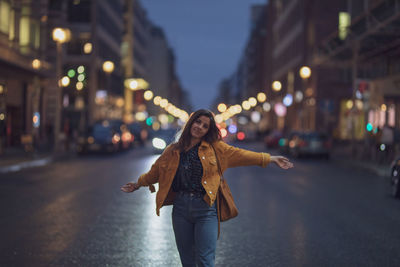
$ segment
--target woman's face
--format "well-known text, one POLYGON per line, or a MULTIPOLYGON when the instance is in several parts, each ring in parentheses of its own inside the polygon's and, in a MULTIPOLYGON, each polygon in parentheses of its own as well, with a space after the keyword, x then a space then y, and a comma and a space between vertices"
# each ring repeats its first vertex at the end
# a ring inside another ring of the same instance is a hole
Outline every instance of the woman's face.
POLYGON ((195 138, 202 139, 207 133, 209 129, 210 125, 210 118, 209 118, 205 116, 201 116, 197 118, 193 123, 190 130, 191 136, 195 138))

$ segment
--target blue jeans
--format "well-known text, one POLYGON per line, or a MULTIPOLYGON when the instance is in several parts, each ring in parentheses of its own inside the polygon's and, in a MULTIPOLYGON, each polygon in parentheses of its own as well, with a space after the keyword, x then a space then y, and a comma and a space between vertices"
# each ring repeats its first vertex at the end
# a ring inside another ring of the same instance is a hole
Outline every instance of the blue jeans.
POLYGON ((209 267, 214 266, 216 245, 218 232, 218 220, 215 202, 211 207, 204 201, 202 196, 198 196, 188 193, 178 193, 174 201, 172 216, 173 227, 177 246, 183 267, 196 266, 205 266, 209 267))

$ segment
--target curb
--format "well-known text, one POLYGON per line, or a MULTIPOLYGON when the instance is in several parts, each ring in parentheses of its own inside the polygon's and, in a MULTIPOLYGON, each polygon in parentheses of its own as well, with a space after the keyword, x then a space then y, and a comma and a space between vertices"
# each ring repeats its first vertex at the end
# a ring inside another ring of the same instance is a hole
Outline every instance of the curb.
POLYGON ((35 160, 27 161, 22 162, 14 164, 8 166, 0 167, 0 173, 5 173, 16 172, 21 170, 25 168, 34 167, 44 166, 48 164, 54 160, 53 157, 46 157, 44 158, 35 160))
POLYGON ((377 165, 366 162, 360 162, 355 160, 351 160, 347 159, 348 160, 342 159, 332 159, 342 165, 353 166, 357 168, 369 171, 377 175, 378 176, 385 178, 386 177, 390 177, 390 166, 381 165, 377 165))
POLYGON ((50 163, 58 161, 67 159, 72 157, 72 155, 75 155, 75 152, 71 152, 67 153, 55 153, 51 155, 47 155, 47 156, 43 155, 43 157, 37 159, 20 161, 20 162, 0 167, 0 174, 10 173, 19 171, 26 168, 37 167, 48 165, 50 163))

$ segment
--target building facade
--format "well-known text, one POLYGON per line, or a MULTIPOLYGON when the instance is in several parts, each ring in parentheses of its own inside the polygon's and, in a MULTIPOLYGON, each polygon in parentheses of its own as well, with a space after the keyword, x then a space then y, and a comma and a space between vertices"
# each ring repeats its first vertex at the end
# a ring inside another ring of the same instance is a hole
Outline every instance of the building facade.
POLYGON ((63 87, 62 95, 61 130, 67 134, 71 134, 69 129, 75 129, 85 132, 88 126, 101 119, 122 117, 123 75, 121 64, 121 48, 123 29, 123 1, 102 1, 82 0, 80 1, 56 1, 60 4, 52 9, 54 27, 65 27, 71 32, 70 40, 65 43, 62 60, 62 70, 61 77, 69 77, 69 83, 63 87), (65 22, 57 19, 66 13, 65 22), (105 67, 104 62, 111 62, 109 68, 105 67))
MULTIPOLYGON (((125 79, 144 79, 148 84, 149 88, 138 88, 133 91, 125 87, 125 103, 126 113, 145 112, 150 116, 156 117, 165 111, 151 101, 147 101, 144 97, 144 93, 147 89, 152 91, 155 96, 159 96, 166 99, 170 102, 179 107, 182 105, 182 90, 180 81, 175 72, 176 67, 174 54, 162 29, 151 22, 147 16, 147 12, 141 5, 140 1, 136 0, 125 0, 125 28, 123 48, 123 64, 125 71, 125 79)), ((127 121, 135 121, 134 117, 130 116, 127 121)))
POLYGON ((131 91, 124 81, 133 78, 141 78, 148 82, 158 95, 171 98, 178 107, 183 100, 182 88, 175 71, 175 57, 164 36, 159 37, 152 32, 154 28, 138 0, 107 0, 103 1, 87 0, 42 0, 38 1, 0 0, 0 151, 10 148, 24 146, 30 149, 45 145, 49 150, 66 140, 73 139, 81 132, 85 132, 96 121, 106 119, 116 119, 131 122, 136 111, 145 110, 154 104, 143 99, 144 90, 131 91), (55 29, 62 31, 63 40, 53 34, 55 29), (163 44, 161 49, 154 44, 163 44), (156 73, 155 68, 161 66, 156 73))
POLYGON ((264 92, 267 96, 267 104, 263 110, 259 109, 262 114, 262 124, 270 130, 279 130, 283 132, 298 131, 309 131, 338 132, 340 112, 343 101, 352 97, 352 81, 348 71, 344 70, 337 65, 321 64, 316 61, 322 42, 337 30, 340 18, 339 14, 347 8, 347 0, 325 2, 308 0, 273 0, 264 5, 258 6, 253 10, 256 15, 252 16, 254 20, 245 49, 234 76, 236 90, 238 95, 237 104, 251 96, 256 96, 258 92, 264 92), (303 66, 309 73, 300 72, 303 66))
POLYGON ((0 7, 0 152, 13 147, 17 147, 23 144, 30 150, 33 146, 38 146, 40 140, 47 140, 46 144, 52 140, 52 127, 54 118, 53 114, 47 112, 46 100, 56 87, 51 81, 51 64, 45 59, 48 48, 46 39, 48 19, 48 1, 22 1, 0 0, 0 7))
POLYGON ((292 100, 284 104, 287 110, 286 115, 279 118, 278 128, 285 130, 315 130, 329 132, 333 131, 336 126, 336 118, 339 112, 340 100, 343 96, 351 95, 348 89, 350 81, 341 78, 337 67, 317 65, 312 61, 321 41, 325 39, 331 32, 337 30, 338 15, 346 6, 345 1, 334 1, 326 2, 306 0, 299 0, 291 1, 277 0, 270 3, 270 12, 271 36, 271 82, 278 81, 282 84, 282 90, 270 90, 271 98, 278 102, 284 102, 285 96, 292 100), (305 66, 312 70, 309 76, 300 74, 300 69, 305 66))
POLYGON ((371 135, 367 131, 376 133, 386 126, 397 129, 400 127, 400 91, 399 86, 400 76, 400 60, 399 43, 397 33, 400 29, 399 25, 400 19, 400 1, 389 1, 372 0, 362 1, 348 0, 343 15, 348 23, 330 34, 320 45, 319 53, 315 56, 315 61, 320 65, 333 65, 340 66, 341 72, 346 74, 351 83, 351 95, 342 103, 340 115, 340 136, 347 139, 363 140, 371 135))

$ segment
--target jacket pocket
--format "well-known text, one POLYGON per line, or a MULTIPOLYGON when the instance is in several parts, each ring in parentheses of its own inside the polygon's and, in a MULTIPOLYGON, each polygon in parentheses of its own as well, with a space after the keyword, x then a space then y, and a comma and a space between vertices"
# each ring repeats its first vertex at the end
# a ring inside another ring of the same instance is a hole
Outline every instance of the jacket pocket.
POLYGON ((215 157, 209 157, 209 164, 215 166, 213 165, 217 166, 217 162, 215 157))
POLYGON ((210 159, 209 157, 209 174, 214 174, 218 172, 218 165, 217 161, 215 157, 211 157, 210 159))

